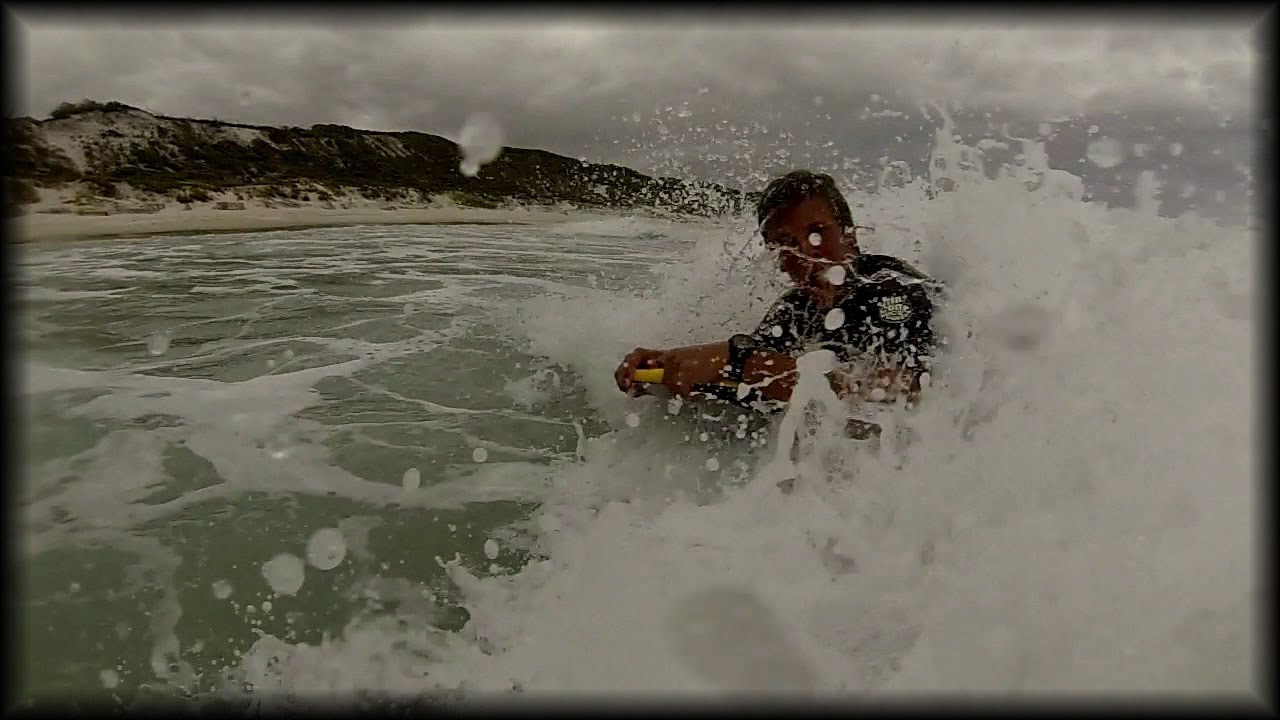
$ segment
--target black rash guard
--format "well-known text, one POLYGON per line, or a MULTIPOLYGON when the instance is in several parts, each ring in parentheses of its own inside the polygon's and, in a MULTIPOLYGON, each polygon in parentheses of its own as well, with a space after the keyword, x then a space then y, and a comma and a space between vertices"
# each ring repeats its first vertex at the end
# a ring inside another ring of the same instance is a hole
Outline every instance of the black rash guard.
POLYGON ((842 363, 871 361, 877 367, 927 369, 935 347, 935 336, 931 325, 933 305, 926 288, 929 278, 900 259, 885 255, 864 254, 857 259, 856 272, 848 275, 840 297, 832 310, 823 311, 800 289, 789 290, 772 306, 751 336, 762 348, 796 357, 806 352, 822 349, 832 350, 842 363))

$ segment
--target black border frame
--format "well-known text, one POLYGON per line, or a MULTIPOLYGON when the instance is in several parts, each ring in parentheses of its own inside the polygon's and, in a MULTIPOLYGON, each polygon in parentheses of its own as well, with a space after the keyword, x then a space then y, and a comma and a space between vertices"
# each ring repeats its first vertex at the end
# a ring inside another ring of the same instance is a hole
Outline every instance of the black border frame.
MULTIPOLYGON (((1274 66, 1277 11, 1272 3, 1186 4, 1174 10, 1170 5, 1137 3, 1098 6, 997 3, 980 6, 939 3, 900 4, 737 6, 703 3, 669 6, 658 4, 497 3, 480 6, 457 3, 384 3, 353 6, 292 3, 229 3, 171 6, 136 3, 10 3, 1 16, 6 61, 3 86, 6 111, 14 116, 25 37, 18 15, 73 15, 78 20, 118 22, 133 17, 212 19, 229 15, 293 21, 354 14, 383 21, 389 16, 427 12, 476 18, 545 18, 662 20, 682 23, 701 18, 719 23, 822 20, 836 13, 854 20, 909 14, 915 19, 972 20, 990 16, 1005 22, 1020 18, 1098 20, 1142 17, 1195 22, 1237 19, 1253 26, 1262 60, 1257 81, 1258 152, 1255 158, 1255 199, 1263 226, 1258 232, 1257 318, 1272 320, 1275 241, 1270 232, 1274 221, 1274 66)), ((723 711, 738 716, 823 713, 946 714, 1053 714, 1057 712, 1193 714, 1214 713, 1274 715, 1276 694, 1273 637, 1274 576, 1267 557, 1274 546, 1271 430, 1273 426, 1272 373, 1274 326, 1259 327, 1254 349, 1259 392, 1254 408, 1257 488, 1257 616, 1256 698, 1125 697, 1006 699, 1002 696, 932 696, 900 702, 821 699, 810 702, 775 701, 764 698, 741 698, 724 703, 649 696, 560 698, 530 697, 445 707, 432 704, 376 711, 403 714, 423 712, 462 715, 514 714, 567 714, 648 715, 723 711)), ((19 358, 16 346, 2 354, 6 394, 4 458, 8 467, 18 466, 16 437, 22 415, 18 410, 19 358)), ((13 568, 19 561, 11 516, 18 502, 11 494, 4 502, 6 581, 16 578, 13 568)), ((324 701, 297 713, 322 715, 354 711, 324 701)), ((18 306, 10 282, 6 282, 4 322, 12 322, 18 306)), ((15 592, 3 593, 5 621, 13 619, 15 592)), ((2 678, 6 687, 20 669, 7 664, 2 678)), ((14 638, 5 632, 5 651, 14 649, 14 638)), ((6 342, 16 337, 13 327, 4 327, 6 342)), ((7 693, 2 702, 6 713, 13 708, 7 693)), ((6 253, 15 253, 13 242, 2 242, 6 253)), ((10 154, 4 153, 5 175, 9 175, 10 154)), ((54 708, 40 708, 28 713, 37 715, 54 708)), ((6 236, 13 231, 11 222, 5 221, 6 236)), ((16 265, 6 263, 9 279, 16 265)), ((15 629, 11 622, 4 623, 4 631, 15 629)))

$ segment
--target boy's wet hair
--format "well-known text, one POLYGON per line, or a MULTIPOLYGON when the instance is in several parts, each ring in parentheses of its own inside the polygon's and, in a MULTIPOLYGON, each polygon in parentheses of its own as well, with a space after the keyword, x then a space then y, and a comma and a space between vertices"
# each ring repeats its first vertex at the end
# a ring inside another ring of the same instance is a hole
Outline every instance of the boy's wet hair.
POLYGON ((766 186, 758 203, 756 215, 758 225, 762 226, 767 218, 779 209, 793 205, 805 199, 813 197, 822 197, 830 203, 843 231, 850 232, 856 228, 849 205, 838 189, 834 179, 830 175, 801 170, 797 170, 775 179, 766 186))

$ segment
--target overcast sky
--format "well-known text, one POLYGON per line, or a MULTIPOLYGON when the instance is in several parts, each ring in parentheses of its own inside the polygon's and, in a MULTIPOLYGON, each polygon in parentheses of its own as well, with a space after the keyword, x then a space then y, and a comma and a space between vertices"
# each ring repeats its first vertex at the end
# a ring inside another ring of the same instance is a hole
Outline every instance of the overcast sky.
POLYGON ((168 115, 216 118, 258 124, 340 123, 368 129, 429 131, 455 140, 468 114, 487 111, 499 120, 508 143, 654 170, 667 159, 695 165, 711 146, 683 140, 716 136, 720 153, 736 139, 770 137, 810 148, 847 142, 866 112, 915 105, 919 100, 960 101, 967 107, 1041 118, 1102 111, 1206 109, 1239 117, 1253 113, 1258 12, 1189 19, 1181 25, 1141 23, 1133 12, 1108 20, 1101 15, 1073 21, 1042 15, 1011 19, 953 16, 931 20, 927 11, 914 12, 910 21, 842 15, 836 10, 794 21, 755 14, 727 23, 689 14, 664 20, 635 12, 612 18, 602 10, 591 16, 448 16, 406 13, 315 17, 205 13, 204 18, 116 12, 108 19, 11 8, 19 30, 17 113, 43 117, 59 102, 85 98, 118 100, 168 115))

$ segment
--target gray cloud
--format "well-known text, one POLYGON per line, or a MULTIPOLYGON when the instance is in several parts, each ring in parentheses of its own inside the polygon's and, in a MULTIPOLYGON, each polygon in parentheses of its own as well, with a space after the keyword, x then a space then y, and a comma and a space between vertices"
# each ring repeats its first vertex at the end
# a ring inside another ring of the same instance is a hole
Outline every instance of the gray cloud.
POLYGON ((588 159, 624 162, 643 170, 744 171, 743 150, 733 141, 751 138, 751 153, 787 161, 856 155, 867 131, 865 114, 889 108, 912 109, 926 99, 1032 118, 1133 109, 1251 115, 1258 52, 1246 20, 1144 28, 1131 24, 1017 26, 951 21, 933 26, 840 19, 720 25, 666 22, 500 18, 425 17, 327 19, 320 21, 206 19, 189 22, 79 20, 29 13, 18 17, 26 32, 21 112, 43 115, 59 102, 83 98, 114 99, 170 115, 208 117, 252 123, 305 125, 332 122, 379 130, 421 130, 455 139, 468 114, 484 110, 500 119, 511 145, 542 148, 588 159))

